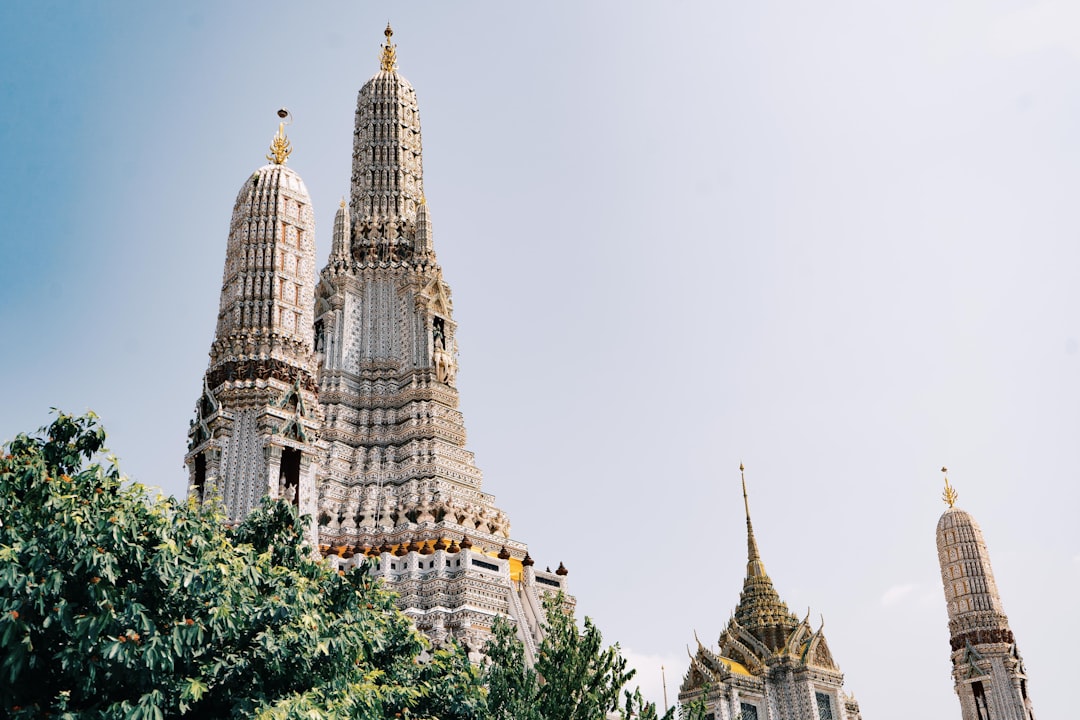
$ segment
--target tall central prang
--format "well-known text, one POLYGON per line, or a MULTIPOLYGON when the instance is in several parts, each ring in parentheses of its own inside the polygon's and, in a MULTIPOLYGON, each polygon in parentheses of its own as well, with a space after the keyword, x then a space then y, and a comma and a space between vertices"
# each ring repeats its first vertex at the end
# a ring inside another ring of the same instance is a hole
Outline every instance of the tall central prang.
POLYGON ((430 218, 423 188, 421 132, 415 90, 398 72, 391 27, 386 27, 380 70, 360 88, 356 111, 349 199, 336 213, 329 263, 315 278, 312 203, 298 174, 284 166, 292 149, 281 125, 268 160, 241 188, 230 229, 218 327, 191 431, 187 461, 194 498, 220 498, 231 521, 241 521, 265 496, 289 498, 302 512, 315 515, 319 549, 335 567, 353 567, 369 557, 375 571, 400 595, 399 605, 437 645, 452 634, 475 653, 481 652, 497 615, 514 619, 530 660, 542 633, 542 595, 564 590, 566 570, 536 572, 525 544, 511 539, 508 518, 481 488, 482 478, 469 450, 455 382, 458 364, 451 294, 435 256, 430 218))
POLYGON ((320 401, 324 419, 322 438, 329 447, 318 481, 319 535, 324 553, 376 556, 379 569, 401 595, 403 607, 435 640, 454 633, 478 651, 496 613, 516 618, 528 648, 538 636, 542 612, 537 591, 562 589, 565 574, 535 572, 526 545, 511 539, 509 520, 482 489, 482 476, 465 444, 466 433, 455 384, 458 355, 451 294, 435 255, 430 215, 424 194, 420 120, 415 90, 397 70, 396 51, 388 25, 379 70, 359 91, 355 120, 350 194, 335 218, 331 255, 316 290, 315 335, 321 359, 320 401))

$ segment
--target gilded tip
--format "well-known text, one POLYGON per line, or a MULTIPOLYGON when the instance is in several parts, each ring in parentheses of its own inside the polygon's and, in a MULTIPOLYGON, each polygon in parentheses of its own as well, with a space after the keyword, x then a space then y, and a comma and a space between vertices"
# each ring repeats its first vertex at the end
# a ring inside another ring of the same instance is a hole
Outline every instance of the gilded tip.
POLYGON ((292 151, 291 143, 284 132, 284 122, 279 123, 278 133, 274 136, 270 146, 270 153, 266 157, 267 160, 281 166, 286 163, 288 158, 292 151))
POLYGON ((741 461, 739 467, 740 472, 744 472, 745 468, 743 463, 741 461))
POLYGON ((385 41, 382 47, 382 53, 380 61, 381 70, 387 72, 394 72, 397 68, 396 49, 396 45, 391 42, 393 31, 389 23, 384 31, 385 41))
POLYGON ((947 504, 949 508, 953 508, 958 498, 958 494, 949 482, 947 474, 947 468, 943 466, 941 470, 944 474, 945 489, 942 495, 943 501, 947 504))

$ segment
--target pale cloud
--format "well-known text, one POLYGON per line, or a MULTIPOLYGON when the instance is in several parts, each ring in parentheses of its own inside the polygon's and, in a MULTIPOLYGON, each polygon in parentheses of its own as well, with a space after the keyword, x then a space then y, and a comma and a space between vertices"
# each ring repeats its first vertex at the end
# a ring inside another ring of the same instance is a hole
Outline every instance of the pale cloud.
POLYGON ((896 605, 900 603, 914 592, 918 586, 915 584, 904 584, 900 585, 895 585, 886 590, 882 596, 880 601, 881 605, 887 607, 896 605))
POLYGON ((881 596, 880 603, 883 607, 893 607, 904 606, 922 609, 935 607, 938 603, 940 594, 936 586, 925 583, 908 583, 890 586, 881 596))
POLYGON ((1080 58, 1080 4, 1070 0, 1045 0, 1015 10, 999 17, 987 27, 987 38, 992 50, 1002 55, 1013 56, 1047 50, 1062 50, 1080 58))

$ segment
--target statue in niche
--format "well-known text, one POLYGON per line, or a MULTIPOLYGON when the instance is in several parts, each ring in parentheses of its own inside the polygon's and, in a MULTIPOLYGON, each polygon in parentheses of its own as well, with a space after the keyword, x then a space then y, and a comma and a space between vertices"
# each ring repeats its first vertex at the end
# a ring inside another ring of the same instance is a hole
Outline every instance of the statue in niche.
POLYGON ((433 330, 432 328, 434 347, 438 349, 446 350, 445 322, 443 318, 436 316, 433 319, 433 330))
POLYGON ((467 505, 458 508, 456 520, 461 525, 475 530, 476 525, 476 521, 474 513, 474 507, 467 505))
POLYGON ((339 530, 342 518, 339 512, 339 508, 334 503, 324 500, 320 506, 320 516, 319 520, 320 524, 328 527, 332 531, 339 530))
POLYGON ((345 532, 355 530, 355 511, 351 504, 346 504, 338 527, 345 532))
POLYGON ((419 507, 417 516, 415 520, 416 523, 435 522, 435 517, 433 513, 431 504, 426 499, 419 507))
POLYGON ((364 499, 361 505, 361 519, 357 524, 360 526, 368 527, 369 526, 374 527, 377 510, 377 501, 373 494, 370 493, 365 495, 364 499))

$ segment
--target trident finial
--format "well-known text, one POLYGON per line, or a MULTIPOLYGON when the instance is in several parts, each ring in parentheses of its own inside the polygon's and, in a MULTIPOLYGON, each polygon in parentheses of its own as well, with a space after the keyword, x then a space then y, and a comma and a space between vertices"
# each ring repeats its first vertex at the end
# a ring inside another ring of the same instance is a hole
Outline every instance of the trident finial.
POLYGON ((265 156, 267 160, 276 164, 281 165, 285 164, 292 150, 291 143, 286 136, 284 132, 285 119, 289 117, 289 124, 291 124, 291 117, 289 112, 286 108, 282 108, 277 111, 278 116, 283 120, 279 124, 279 128, 277 133, 273 139, 270 148, 271 154, 265 156))
POLYGON ((947 467, 942 466, 941 472, 944 474, 945 486, 945 490, 943 493, 942 498, 947 504, 949 508, 953 508, 958 497, 958 494, 952 486, 950 485, 947 474, 947 467))
POLYGON ((279 123, 279 129, 270 146, 271 154, 265 156, 267 160, 279 165, 285 164, 292 150, 291 143, 285 135, 283 128, 285 123, 279 123))
POLYGON ((396 44, 392 44, 391 39, 393 35, 393 31, 389 21, 384 32, 386 40, 382 47, 381 66, 381 70, 387 72, 392 72, 397 69, 396 48, 396 44))

